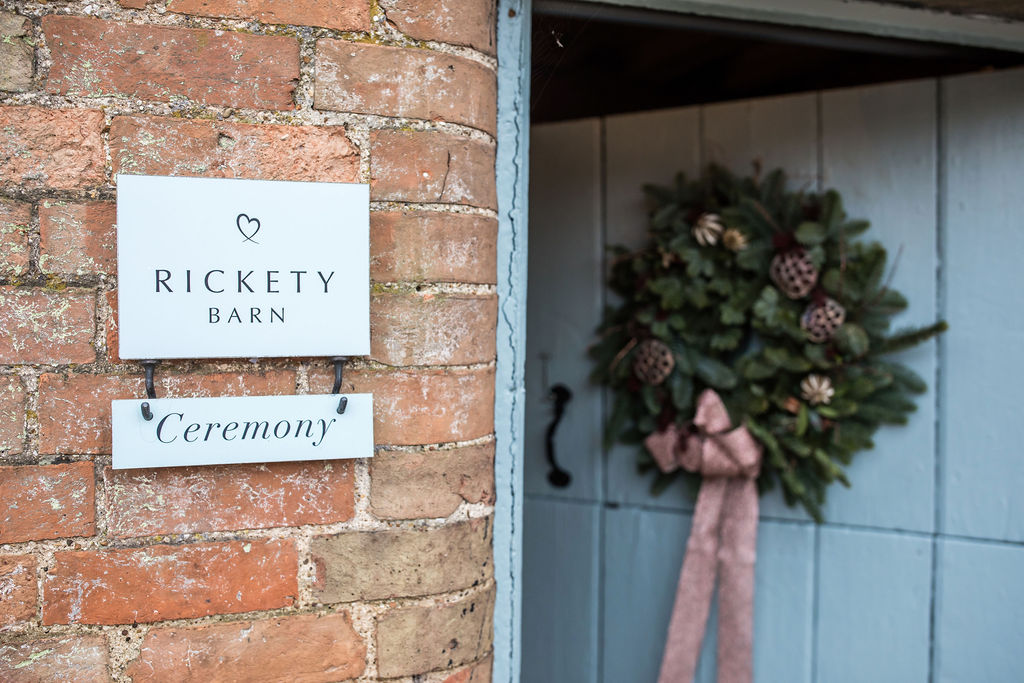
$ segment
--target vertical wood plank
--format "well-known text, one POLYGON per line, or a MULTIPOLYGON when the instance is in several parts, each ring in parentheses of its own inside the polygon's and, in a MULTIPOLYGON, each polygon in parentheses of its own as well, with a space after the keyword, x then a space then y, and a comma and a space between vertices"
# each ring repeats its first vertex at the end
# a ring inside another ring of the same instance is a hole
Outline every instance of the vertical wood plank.
POLYGON ((932 545, 929 537, 824 527, 820 532, 819 582, 816 669, 814 679, 823 683, 838 681, 906 682, 928 680, 929 665, 932 545))
POLYGON ((540 683, 596 683, 598 656, 598 607, 599 593, 597 560, 599 507, 588 503, 528 498, 524 518, 524 535, 522 680, 540 683))
POLYGON ((1017 351, 1024 342, 1024 319, 1013 302, 1018 300, 1024 239, 1021 223, 1024 205, 1019 165, 1024 157, 1024 70, 1015 70, 947 79, 944 84, 944 216, 945 308, 951 328, 943 341, 942 373, 945 379, 941 397, 940 434, 944 442, 942 530, 948 533, 1024 542, 1024 460, 1021 456, 1024 425, 1015 395, 1024 372, 1024 358, 1017 351))
MULTIPOLYGON (((640 247, 645 242, 647 231, 647 215, 643 190, 645 184, 670 185, 679 171, 692 177, 700 171, 699 111, 696 107, 683 108, 608 117, 605 122, 606 168, 605 183, 606 191, 605 202, 607 227, 606 244, 640 247)), ((643 476, 636 471, 636 449, 617 446, 609 450, 606 464, 608 481, 607 495, 610 500, 651 505, 674 509, 692 509, 692 502, 683 487, 675 487, 655 499, 650 494, 651 475, 643 476)))
MULTIPOLYGON (((907 296, 911 307, 894 319, 893 330, 931 323, 936 320, 936 220, 936 82, 921 81, 835 91, 823 94, 822 110, 823 176, 826 187, 834 187, 842 193, 848 215, 873 221, 866 238, 881 242, 889 252, 893 288, 907 296)), ((859 454, 847 471, 853 488, 831 487, 824 512, 828 521, 930 532, 934 528, 935 403, 933 386, 928 393, 916 398, 918 409, 905 427, 884 427, 876 434, 876 449, 859 454)), ((938 345, 934 341, 892 358, 908 365, 930 384, 935 375, 938 345)))
POLYGON ((603 245, 601 235, 599 120, 587 120, 535 126, 531 132, 530 232, 527 327, 529 331, 526 367, 525 489, 528 493, 596 501, 601 495, 601 390, 589 382, 590 364, 586 352, 600 319, 603 245), (551 385, 564 384, 574 393, 554 437, 558 463, 573 475, 569 488, 555 488, 547 481, 545 433, 554 413, 548 395, 551 385))
POLYGON ((1024 584, 1019 580, 1024 574, 1024 547, 949 539, 939 542, 938 587, 935 644, 935 681, 954 683, 962 681, 1024 681, 1024 660, 1020 648, 1021 617, 1024 612, 1024 584))
MULTIPOLYGON (((816 189, 819 172, 818 117, 817 94, 811 93, 731 102, 705 106, 703 112, 704 147, 709 162, 721 165, 740 175, 751 175, 755 159, 766 172, 781 167, 787 172, 790 190, 816 189)), ((809 517, 803 510, 785 505, 780 489, 776 488, 761 499, 761 517, 808 521, 809 517)))
POLYGON ((818 178, 818 147, 817 94, 803 94, 746 100, 705 106, 703 112, 706 157, 708 162, 721 165, 740 175, 750 175, 754 170, 753 164, 756 160, 766 172, 778 167, 785 169, 792 189, 815 189, 818 178))
MULTIPOLYGON (((605 511, 605 532, 607 540, 604 552, 605 580, 602 593, 605 606, 602 629, 603 639, 604 681, 652 682, 656 681, 691 519, 687 513, 619 508, 605 511)), ((803 524, 763 522, 759 530, 755 617, 755 680, 810 682, 813 564, 813 528, 803 524)), ((714 611, 709 621, 696 680, 711 683, 715 680, 717 619, 714 611)))

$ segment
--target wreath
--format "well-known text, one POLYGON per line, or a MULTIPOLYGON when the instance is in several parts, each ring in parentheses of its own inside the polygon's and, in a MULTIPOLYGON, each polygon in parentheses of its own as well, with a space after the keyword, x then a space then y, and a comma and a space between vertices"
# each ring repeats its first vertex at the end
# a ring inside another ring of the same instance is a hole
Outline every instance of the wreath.
MULTIPOLYGON (((913 396, 926 390, 926 383, 910 369, 887 358, 889 354, 918 344, 947 329, 944 322, 890 334, 890 318, 907 307, 907 299, 889 286, 884 246, 854 239, 869 228, 868 221, 847 219, 838 192, 787 192, 785 174, 779 169, 764 176, 740 178, 714 165, 693 182, 680 173, 672 187, 644 187, 649 201, 649 243, 638 251, 612 247, 609 287, 622 301, 607 309, 591 354, 596 364, 594 379, 610 388, 613 398, 605 435, 606 447, 617 441, 636 445, 669 427, 691 434, 698 397, 708 388, 717 392, 734 425, 744 424, 765 455, 757 481, 761 493, 780 483, 787 504, 800 504, 819 522, 827 486, 835 481, 850 486, 843 469, 858 451, 874 447, 872 437, 881 424, 904 424, 915 407, 913 396)), ((680 475, 698 483, 700 476, 680 470, 657 473, 651 493, 658 494, 680 475)), ((640 471, 656 469, 652 453, 640 448, 640 471)))

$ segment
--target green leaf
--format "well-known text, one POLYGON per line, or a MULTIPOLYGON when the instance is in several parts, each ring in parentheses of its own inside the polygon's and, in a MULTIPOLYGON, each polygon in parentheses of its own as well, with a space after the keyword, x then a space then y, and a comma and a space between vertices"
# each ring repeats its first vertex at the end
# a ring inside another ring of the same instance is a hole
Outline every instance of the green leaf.
POLYGON ((673 405, 678 411, 683 412, 688 411, 693 406, 693 382, 692 377, 678 373, 673 373, 670 382, 670 388, 673 405))
POLYGON ((712 334, 709 342, 711 349, 720 351, 736 349, 743 335, 742 329, 738 328, 731 328, 723 332, 712 334))
POLYGON ((795 432, 797 436, 802 436, 806 433, 809 421, 809 411, 805 403, 801 403, 796 419, 795 432))
POLYGON ((825 241, 827 234, 825 227, 818 223, 814 222, 803 222, 796 228, 795 235, 797 241, 806 246, 811 246, 818 245, 825 241))
POLYGON ((661 414, 662 410, 662 405, 657 396, 657 392, 655 387, 648 384, 644 384, 641 392, 645 407, 650 415, 657 416, 661 414))
POLYGON ((695 374, 710 386, 719 389, 731 389, 735 387, 738 381, 737 375, 733 370, 724 364, 712 358, 699 354, 695 354, 695 374))
POLYGON ((855 323, 845 323, 839 327, 834 336, 834 340, 840 351, 856 358, 863 356, 868 352, 870 344, 868 335, 864 329, 855 323))

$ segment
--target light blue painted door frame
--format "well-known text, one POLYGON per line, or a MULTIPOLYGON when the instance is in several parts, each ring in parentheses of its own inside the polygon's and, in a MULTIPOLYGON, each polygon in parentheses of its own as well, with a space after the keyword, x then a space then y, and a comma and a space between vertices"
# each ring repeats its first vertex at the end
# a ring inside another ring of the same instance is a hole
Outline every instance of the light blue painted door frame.
POLYGON ((524 369, 526 336, 527 222, 530 67, 531 0, 498 0, 498 133, 496 165, 499 218, 498 251, 498 283, 499 311, 497 331, 497 363, 495 401, 496 454, 495 459, 496 508, 493 545, 497 589, 494 616, 494 647, 493 680, 497 683, 518 683, 520 669, 523 490, 524 369))

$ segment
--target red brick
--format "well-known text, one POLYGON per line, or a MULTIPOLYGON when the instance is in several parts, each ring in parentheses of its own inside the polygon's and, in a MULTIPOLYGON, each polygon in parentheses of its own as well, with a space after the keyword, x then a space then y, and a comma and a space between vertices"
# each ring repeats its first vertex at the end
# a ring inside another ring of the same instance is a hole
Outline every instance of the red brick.
POLYGON ((494 482, 493 473, 494 443, 452 449, 410 453, 379 451, 371 461, 371 509, 377 517, 386 519, 445 518, 452 514, 462 502, 490 504, 494 502, 494 482))
POLYGON ((22 275, 28 270, 30 257, 29 230, 31 222, 31 205, 23 202, 0 199, 0 275, 9 277, 22 275))
POLYGON ((0 110, 0 182, 22 186, 25 190, 48 187, 59 189, 74 189, 102 184, 105 178, 105 152, 101 135, 104 124, 103 114, 99 111, 75 109, 52 110, 27 106, 2 106, 0 110))
POLYGON ((118 0, 119 6, 129 9, 145 9, 149 1, 150 0, 118 0))
POLYGON ((207 16, 242 19, 270 24, 282 24, 323 27, 343 31, 369 31, 371 27, 369 1, 365 0, 169 0, 168 11, 198 16, 207 16))
POLYGON ((354 486, 350 463, 346 461, 290 463, 116 471, 107 468, 104 473, 109 533, 124 537, 209 531, 325 524, 346 521, 352 517, 354 506, 354 486))
MULTIPOLYGON (((139 398, 145 395, 143 376, 85 375, 64 376, 44 373, 39 380, 39 404, 40 452, 45 453, 109 453, 111 448, 110 403, 113 399, 139 398)), ((172 375, 157 375, 157 397, 188 397, 270 395, 294 394, 295 388, 295 372, 282 370, 247 374, 227 373, 172 375)))
POLYGON ((89 291, 68 289, 57 291, 11 287, 0 287, 0 326, 6 333, 0 337, 0 363, 17 364, 48 363, 88 363, 95 360, 93 341, 95 329, 95 294, 89 291))
POLYGON ((0 512, 0 544, 35 540, 93 535, 95 531, 95 485, 92 462, 75 462, 70 464, 7 466, 0 467, 0 498, 3 502, 0 512))
POLYGON ((496 284, 497 219, 475 215, 425 211, 389 211, 370 213, 371 278, 379 282, 418 281, 439 282, 454 282, 496 284))
MULTIPOLYGON (((494 372, 493 368, 461 369, 435 369, 391 371, 371 370, 353 370, 345 373, 345 390, 356 392, 372 392, 374 396, 374 437, 377 444, 398 445, 431 444, 473 439, 493 433, 494 423, 494 372)), ((310 385, 316 387, 330 387, 333 377, 326 369, 311 372, 310 385)))
POLYGON ((80 204, 52 201, 44 201, 39 208, 40 232, 40 269, 45 272, 66 275, 76 275, 96 273, 116 273, 116 205, 108 202, 92 202, 80 204))
POLYGON ((455 136, 439 131, 376 131, 371 134, 371 198, 377 200, 462 204, 497 209, 494 146, 488 143, 455 136))
POLYGON ((106 683, 111 680, 108 671, 107 640, 102 634, 88 634, 50 638, 9 645, 0 645, 0 679, 6 683, 41 683, 55 681, 74 683, 106 683))
POLYGON ((9 454, 20 454, 23 450, 25 431, 25 392, 22 384, 18 377, 0 377, 0 452, 5 452, 9 454))
POLYGON ((370 318, 371 332, 371 358, 387 365, 459 365, 491 361, 495 356, 495 334, 497 319, 497 300, 495 296, 439 295, 413 292, 377 294, 371 298, 370 318))
POLYGON ((441 683, 491 683, 491 675, 493 663, 490 656, 474 665, 466 668, 444 679, 441 683))
POLYGON ((355 43, 332 39, 320 39, 317 44, 317 62, 314 100, 316 109, 443 121, 463 124, 494 133, 496 124, 496 79, 493 71, 480 63, 444 53, 421 49, 355 43))
POLYGON ((494 591, 492 587, 488 591, 470 595, 454 603, 393 609, 377 619, 377 646, 378 674, 382 679, 419 674, 442 669, 448 669, 481 659, 491 650, 493 633, 493 613, 494 591))
POLYGON ((123 95, 161 101, 182 97, 204 104, 263 109, 294 109, 293 93, 299 76, 299 47, 296 39, 284 36, 263 36, 236 32, 141 25, 124 25, 100 19, 46 14, 41 21, 53 62, 47 82, 48 92, 84 96, 123 95))
POLYGON ((262 621, 234 622, 192 627, 154 628, 146 635, 139 657, 128 666, 126 673, 137 683, 144 681, 175 681, 183 683, 204 683, 208 681, 297 681, 313 683, 347 680, 361 675, 365 667, 366 646, 354 629, 347 612, 322 616, 308 615, 275 618, 262 621))
POLYGON ((496 4, 493 0, 381 0, 381 6, 385 11, 388 19, 400 31, 413 39, 443 42, 458 45, 465 45, 490 54, 495 54, 496 4))
POLYGON ((36 614, 37 591, 36 586, 36 558, 31 555, 0 555, 0 633, 7 627, 33 619, 36 614))
POLYGON ((121 362, 118 352, 119 346, 118 313, 117 290, 104 292, 104 297, 110 314, 106 317, 105 326, 106 353, 108 360, 112 363, 117 363, 121 362))
POLYGON ((115 173, 249 178, 258 179, 335 182, 359 182, 359 152, 350 141, 344 127, 257 125, 207 121, 190 121, 142 116, 114 118, 110 133, 111 157, 115 173))
POLYGON ((44 580, 43 623, 126 624, 272 609, 290 606, 297 597, 297 552, 291 540, 262 541, 255 540, 174 546, 162 545, 129 549, 57 552, 44 580))
POLYGON ((491 519, 473 519, 441 528, 391 529, 361 532, 348 531, 328 536, 320 536, 312 538, 310 551, 316 570, 316 581, 312 592, 316 601, 327 603, 387 599, 438 594, 477 586, 493 576, 491 519))

